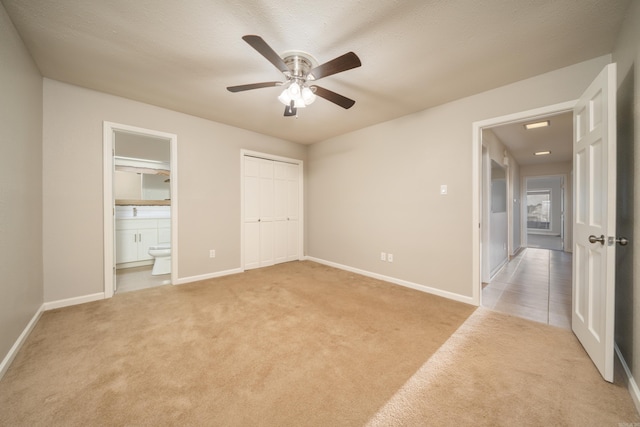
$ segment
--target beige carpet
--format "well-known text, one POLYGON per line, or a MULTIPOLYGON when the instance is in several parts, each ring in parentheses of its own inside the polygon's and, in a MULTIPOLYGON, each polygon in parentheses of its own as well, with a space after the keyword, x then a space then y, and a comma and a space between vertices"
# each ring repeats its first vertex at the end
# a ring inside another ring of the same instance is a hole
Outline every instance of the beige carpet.
POLYGON ((45 312, 0 384, 0 426, 65 425, 218 425, 222 426, 501 425, 616 425, 620 422, 640 422, 625 387, 604 382, 570 332, 473 307, 310 262, 295 262, 183 286, 167 286, 119 295, 112 299, 45 312))
POLYGON ((571 331, 484 309, 479 307, 465 323, 414 375, 375 416, 368 426, 418 426, 423 425, 446 426, 636 426, 640 420, 626 387, 622 383, 624 373, 616 371, 616 385, 605 382, 571 331))

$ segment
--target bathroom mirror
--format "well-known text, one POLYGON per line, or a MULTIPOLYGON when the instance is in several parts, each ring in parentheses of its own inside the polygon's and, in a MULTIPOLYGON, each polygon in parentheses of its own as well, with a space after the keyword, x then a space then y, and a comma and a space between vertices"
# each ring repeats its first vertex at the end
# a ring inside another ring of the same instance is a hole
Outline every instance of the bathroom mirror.
POLYGON ((169 141, 144 135, 122 132, 115 132, 114 179, 114 196, 116 205, 169 205, 171 197, 170 190, 170 146, 169 141))
MULTIPOLYGON (((116 201, 129 200, 134 201, 138 200, 147 201, 170 201, 170 178, 168 173, 151 173, 137 172, 134 170, 120 170, 116 169, 114 173, 114 194, 116 201)), ((115 204, 123 204, 118 202, 115 204)))

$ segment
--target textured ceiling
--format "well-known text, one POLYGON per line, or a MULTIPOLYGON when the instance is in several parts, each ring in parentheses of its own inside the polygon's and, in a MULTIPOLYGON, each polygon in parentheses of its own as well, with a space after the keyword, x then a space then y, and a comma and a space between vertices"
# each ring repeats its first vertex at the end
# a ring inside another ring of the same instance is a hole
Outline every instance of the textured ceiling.
POLYGON ((129 98, 300 143, 312 143, 605 54, 610 53, 629 0, 339 0, 310 1, 258 0, 1 0, 43 75, 49 78, 129 98), (348 111, 322 99, 300 112, 298 118, 283 118, 283 107, 276 99, 280 89, 273 87, 233 94, 224 89, 231 85, 280 80, 282 74, 240 38, 247 34, 259 34, 277 53, 293 50, 309 52, 321 63, 353 50, 362 60, 362 67, 322 79, 322 86, 357 101, 348 111))

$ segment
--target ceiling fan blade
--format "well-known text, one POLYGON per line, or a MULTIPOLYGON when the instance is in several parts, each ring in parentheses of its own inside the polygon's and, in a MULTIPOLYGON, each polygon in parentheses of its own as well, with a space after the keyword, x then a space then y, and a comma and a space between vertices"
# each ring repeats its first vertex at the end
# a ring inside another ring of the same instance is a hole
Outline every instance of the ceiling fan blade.
POLYGON ((290 73, 289 69, 281 57, 259 36, 255 35, 246 35, 241 38, 251 46, 283 73, 290 73))
POLYGON ((231 92, 239 92, 249 90, 282 85, 282 82, 274 81, 276 82, 266 82, 250 84, 226 87, 231 92))
POLYGON ((310 87, 315 90, 316 95, 336 104, 346 109, 351 108, 355 103, 355 101, 327 89, 315 85, 310 87))
POLYGON ((285 106, 284 116, 287 117, 296 116, 297 114, 297 109, 294 105, 294 101, 291 101, 290 105, 285 106))
POLYGON ((315 80, 318 80, 325 77, 361 66, 361 62, 357 55, 353 52, 349 52, 314 68, 307 74, 315 80))

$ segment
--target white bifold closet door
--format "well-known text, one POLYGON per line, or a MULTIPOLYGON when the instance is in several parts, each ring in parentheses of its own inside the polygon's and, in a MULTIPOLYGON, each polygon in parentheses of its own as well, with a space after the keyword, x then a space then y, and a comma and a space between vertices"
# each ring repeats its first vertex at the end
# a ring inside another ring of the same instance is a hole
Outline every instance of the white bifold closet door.
POLYGON ((244 270, 267 266, 283 262, 299 259, 299 165, 254 157, 244 156, 244 270))

